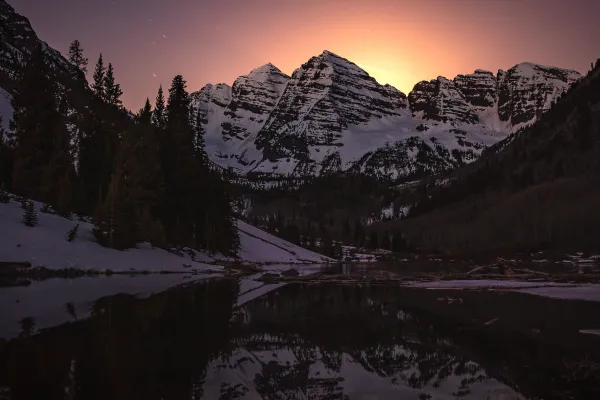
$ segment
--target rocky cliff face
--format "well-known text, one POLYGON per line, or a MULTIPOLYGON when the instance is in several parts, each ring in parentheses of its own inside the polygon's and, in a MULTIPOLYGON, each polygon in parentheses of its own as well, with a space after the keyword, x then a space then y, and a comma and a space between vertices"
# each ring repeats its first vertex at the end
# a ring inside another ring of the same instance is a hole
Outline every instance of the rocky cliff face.
POLYGON ((456 124, 467 123, 487 123, 478 113, 497 106, 497 116, 499 121, 506 122, 505 131, 532 122, 550 107, 552 103, 582 76, 575 71, 526 63, 522 63, 505 72, 500 70, 496 77, 490 71, 476 70, 473 74, 457 76, 451 81, 441 76, 431 82, 418 82, 409 96, 410 107, 414 114, 426 119, 456 124))
POLYGON ((472 124, 477 123, 478 119, 463 94, 454 82, 442 77, 436 79, 429 82, 420 82, 416 84, 413 90, 409 95, 410 108, 414 115, 424 119, 445 122, 449 122, 454 125, 461 123, 472 124))
POLYGON ((207 146, 207 152, 223 166, 248 167, 257 162, 260 157, 254 143, 257 133, 263 126, 282 94, 290 78, 270 63, 253 70, 247 75, 239 77, 231 87, 225 84, 207 85, 199 91, 191 94, 191 105, 205 135, 207 146))
POLYGON ((492 107, 496 101, 497 97, 497 79, 492 72, 481 70, 476 70, 473 74, 461 75, 456 76, 453 81, 467 103, 475 107, 479 107, 483 108, 492 107))
POLYGON ((381 86, 364 71, 352 63, 326 50, 320 56, 314 57, 294 72, 278 104, 259 133, 256 143, 258 148, 263 150, 264 157, 272 162, 285 157, 293 157, 306 162, 310 159, 309 147, 318 146, 335 146, 337 141, 342 137, 342 132, 350 125, 362 124, 374 118, 399 115, 399 111, 406 107, 406 95, 391 86, 381 86))
POLYGON ((581 78, 580 74, 575 71, 543 66, 530 63, 521 63, 510 69, 505 73, 499 70, 498 77, 498 89, 497 93, 498 103, 498 113, 501 121, 507 121, 513 126, 525 124, 539 116, 550 107, 552 102, 565 92, 574 82, 581 78))
POLYGON ((59 52, 50 47, 38 37, 32 28, 28 19, 16 13, 14 9, 4 0, 0 0, 0 87, 9 93, 13 91, 15 87, 16 74, 30 55, 36 45, 41 44, 49 57, 52 66, 56 72, 59 80, 64 81, 74 79, 84 79, 83 74, 66 60, 59 52))

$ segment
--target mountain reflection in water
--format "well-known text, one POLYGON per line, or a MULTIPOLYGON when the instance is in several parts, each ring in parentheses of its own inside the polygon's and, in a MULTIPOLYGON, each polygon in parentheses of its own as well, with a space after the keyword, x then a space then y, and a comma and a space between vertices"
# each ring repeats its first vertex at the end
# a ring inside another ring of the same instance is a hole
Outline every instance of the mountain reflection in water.
MULTIPOLYGON (((502 352, 514 345, 514 352, 520 352, 522 344, 510 338, 472 336, 459 325, 412 306, 403 289, 379 286, 287 285, 237 308, 240 283, 232 279, 216 279, 177 287, 144 299, 121 295, 102 298, 94 304, 90 318, 77 320, 30 336, 31 329, 24 325, 19 338, 0 344, 0 399, 261 399, 526 399, 516 388, 521 386, 510 377, 524 377, 520 372, 506 373, 507 368, 518 368, 517 363, 503 365, 502 352)), ((543 388, 535 382, 526 386, 530 396, 543 388)))

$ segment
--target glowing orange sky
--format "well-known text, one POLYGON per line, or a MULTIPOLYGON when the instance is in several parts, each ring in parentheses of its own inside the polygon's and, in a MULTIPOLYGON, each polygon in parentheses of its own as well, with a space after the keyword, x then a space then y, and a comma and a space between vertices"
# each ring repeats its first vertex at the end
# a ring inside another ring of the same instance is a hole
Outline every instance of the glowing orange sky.
POLYGON ((596 0, 380 0, 286 0, 282 1, 260 0, 112 0, 88 2, 77 0, 7 0, 21 13, 28 17, 37 33, 51 45, 64 53, 72 39, 79 38, 92 64, 100 52, 114 65, 117 79, 124 88, 124 104, 137 111, 147 96, 153 99, 159 84, 167 87, 175 73, 184 75, 190 91, 198 90, 207 83, 232 83, 237 77, 269 61, 288 74, 312 57, 327 49, 354 62, 365 69, 381 83, 390 83, 407 94, 417 81, 433 79, 439 75, 451 78, 460 73, 470 73, 478 68, 490 70, 507 69, 520 62, 528 61, 574 69, 584 73, 600 54, 600 25, 595 20, 600 13, 600 3, 596 0))

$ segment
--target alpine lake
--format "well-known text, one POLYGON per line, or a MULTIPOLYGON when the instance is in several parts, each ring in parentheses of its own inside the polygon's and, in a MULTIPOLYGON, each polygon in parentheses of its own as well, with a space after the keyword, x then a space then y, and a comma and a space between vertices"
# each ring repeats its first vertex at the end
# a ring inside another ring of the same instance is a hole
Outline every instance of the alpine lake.
MULTIPOLYGON (((377 399, 591 399, 600 399, 600 335, 581 332, 600 328, 600 302, 560 299, 500 290, 430 290, 377 281, 347 282, 340 280, 272 282, 258 278, 261 274, 225 277, 221 276, 146 274, 148 275, 43 279, 24 286, 0 287, 0 400, 37 399, 377 399)), ((338 266, 310 266, 322 274, 349 275, 372 267, 342 265, 338 266)))

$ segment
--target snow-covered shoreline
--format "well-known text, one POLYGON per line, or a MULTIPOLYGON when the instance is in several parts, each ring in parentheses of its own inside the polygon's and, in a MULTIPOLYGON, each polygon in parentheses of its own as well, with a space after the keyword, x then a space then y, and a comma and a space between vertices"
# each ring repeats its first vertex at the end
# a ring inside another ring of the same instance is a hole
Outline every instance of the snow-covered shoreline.
POLYGON ((18 201, 12 200, 8 203, 0 203, 0 261, 11 262, 28 262, 35 266, 56 270, 61 269, 78 269, 90 271, 135 272, 213 272, 224 268, 218 264, 237 262, 253 264, 313 264, 330 262, 331 259, 300 247, 269 234, 242 221, 238 221, 241 248, 237 259, 221 255, 194 251, 193 259, 190 254, 175 254, 158 248, 154 248, 147 243, 139 244, 136 248, 121 251, 100 246, 96 241, 92 233, 92 224, 84 221, 72 220, 57 215, 41 212, 42 203, 35 203, 39 223, 34 227, 27 227, 22 222, 23 210, 18 201), (70 243, 67 239, 67 232, 79 224, 78 232, 75 240, 70 243))
POLYGON ((564 300, 580 300, 600 302, 600 284, 587 283, 585 284, 563 283, 536 281, 495 280, 483 279, 479 280, 455 280, 423 282, 412 282, 404 286, 429 290, 468 290, 472 289, 483 290, 501 290, 528 294, 564 300))

